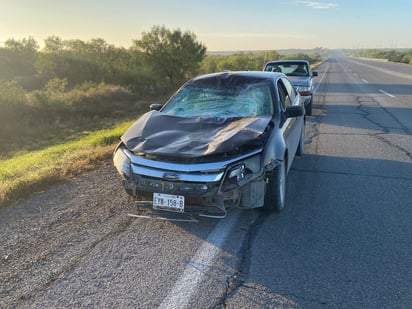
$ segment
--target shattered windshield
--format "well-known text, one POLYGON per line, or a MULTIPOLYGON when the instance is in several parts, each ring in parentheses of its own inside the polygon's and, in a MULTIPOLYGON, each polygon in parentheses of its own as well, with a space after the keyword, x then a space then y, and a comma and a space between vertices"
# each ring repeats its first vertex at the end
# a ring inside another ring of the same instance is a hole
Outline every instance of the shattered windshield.
POLYGON ((164 107, 162 112, 171 115, 183 117, 215 117, 219 118, 240 117, 256 117, 266 115, 273 115, 274 110, 270 87, 270 83, 260 81, 256 83, 223 82, 217 79, 190 83, 180 90, 164 107))

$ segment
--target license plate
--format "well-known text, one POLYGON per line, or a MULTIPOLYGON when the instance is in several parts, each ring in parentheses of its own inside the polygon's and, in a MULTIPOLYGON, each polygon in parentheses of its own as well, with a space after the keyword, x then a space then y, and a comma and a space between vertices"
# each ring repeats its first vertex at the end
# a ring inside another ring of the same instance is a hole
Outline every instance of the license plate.
POLYGON ((154 209, 170 211, 175 212, 184 212, 184 196, 174 195, 165 194, 159 193, 153 193, 153 207, 154 209))

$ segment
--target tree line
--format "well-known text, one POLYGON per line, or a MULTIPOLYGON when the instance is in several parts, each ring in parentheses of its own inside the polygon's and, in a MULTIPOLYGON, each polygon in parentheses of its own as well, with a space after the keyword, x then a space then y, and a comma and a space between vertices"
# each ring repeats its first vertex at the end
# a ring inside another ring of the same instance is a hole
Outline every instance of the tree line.
POLYGON ((356 51, 354 54, 355 56, 368 58, 385 59, 391 62, 397 62, 412 65, 412 49, 408 50, 398 50, 376 49, 366 49, 364 50, 356 51))
POLYGON ((126 114, 136 107, 136 103, 144 99, 161 101, 169 95, 185 81, 199 74, 228 70, 261 70, 266 61, 290 57, 307 59, 311 62, 320 61, 321 55, 317 53, 307 55, 301 54, 285 56, 276 51, 244 52, 224 55, 218 54, 207 54, 207 47, 197 40, 196 35, 189 31, 171 30, 163 26, 153 26, 149 31, 143 32, 140 39, 133 40, 130 48, 117 47, 100 38, 84 41, 77 39, 64 40, 57 36, 50 36, 44 40, 44 47, 40 48, 38 43, 32 36, 20 40, 8 39, 0 49, 0 133, 0 144, 5 145, 8 137, 19 132, 20 136, 32 132, 35 126, 52 124, 56 127, 65 122, 87 117, 112 117, 122 113, 126 114))
POLYGON ((63 40, 55 35, 44 40, 44 47, 41 51, 37 42, 31 37, 21 40, 8 39, 0 50, 0 81, 18 80, 23 87, 28 90, 42 89, 51 79, 66 79, 68 88, 72 88, 85 82, 104 83, 126 86, 133 90, 159 89, 169 84, 174 86, 190 76, 197 73, 200 63, 206 54, 206 47, 196 41, 195 35, 190 32, 172 31, 156 25, 151 31, 142 33, 142 39, 133 41, 133 45, 129 48, 116 47, 108 43, 104 39, 98 38, 87 41, 77 40, 63 40))
POLYGON ((154 26, 150 31, 142 33, 141 39, 135 40, 130 48, 117 47, 108 43, 103 39, 99 38, 83 41, 78 39, 64 40, 56 36, 51 36, 44 40, 44 47, 40 50, 37 42, 31 37, 20 40, 9 39, 5 42, 4 47, 0 47, 0 83, 14 81, 28 91, 43 89, 52 80, 64 80, 65 90, 69 90, 85 83, 101 83, 112 84, 126 87, 132 91, 144 94, 167 92, 174 89, 189 78, 201 73, 208 73, 226 70, 261 70, 266 61, 288 58, 306 59, 312 62, 320 61, 321 57, 319 53, 306 54, 280 55, 276 50, 257 52, 241 52, 228 55, 206 54, 206 46, 197 41, 195 34, 188 31, 170 30, 162 26, 154 26))

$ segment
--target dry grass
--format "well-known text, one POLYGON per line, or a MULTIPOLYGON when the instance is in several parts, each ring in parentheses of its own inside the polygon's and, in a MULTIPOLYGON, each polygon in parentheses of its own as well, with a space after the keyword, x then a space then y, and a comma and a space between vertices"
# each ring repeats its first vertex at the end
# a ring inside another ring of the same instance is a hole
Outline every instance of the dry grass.
POLYGON ((131 125, 132 121, 126 121, 109 130, 102 130, 87 134, 86 136, 78 140, 54 146, 41 150, 19 154, 9 159, 0 161, 0 206, 6 206, 35 192, 46 189, 52 185, 71 178, 84 171, 92 169, 110 158, 115 145, 125 130, 131 125))

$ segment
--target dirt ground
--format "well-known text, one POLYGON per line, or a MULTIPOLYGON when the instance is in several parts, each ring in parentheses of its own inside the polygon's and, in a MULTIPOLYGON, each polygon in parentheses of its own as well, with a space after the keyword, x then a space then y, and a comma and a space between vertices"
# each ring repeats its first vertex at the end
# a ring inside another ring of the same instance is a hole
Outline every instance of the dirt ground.
POLYGON ((107 162, 104 166, 93 171, 82 175, 73 180, 32 196, 28 199, 10 207, 0 210, 0 308, 25 307, 31 298, 48 287, 56 280, 62 277, 90 254, 97 245, 125 230, 130 223, 130 219, 125 214, 126 205, 131 202, 121 186, 120 178, 111 163, 107 162))

